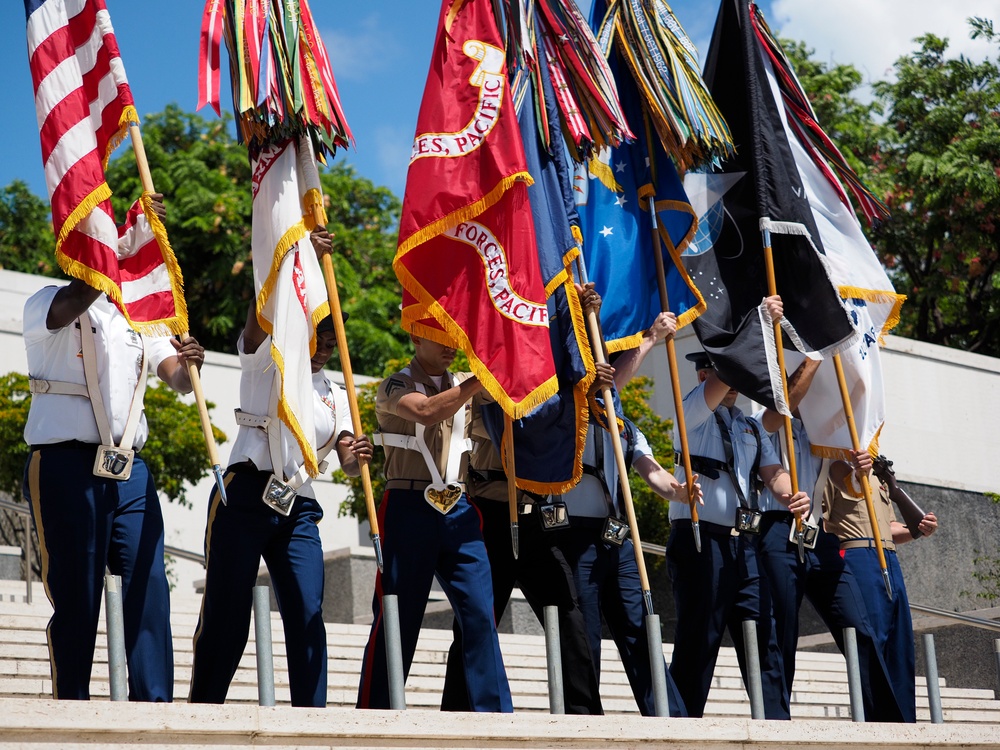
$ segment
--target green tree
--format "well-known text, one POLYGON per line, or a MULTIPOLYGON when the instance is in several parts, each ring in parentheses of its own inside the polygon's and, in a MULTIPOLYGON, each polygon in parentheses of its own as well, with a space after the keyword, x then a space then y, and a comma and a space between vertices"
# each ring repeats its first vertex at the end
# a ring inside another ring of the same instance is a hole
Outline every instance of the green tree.
MULTIPOLYGON (((165 386, 147 388, 145 396, 145 411, 150 433, 142 455, 156 480, 158 491, 171 502, 176 502, 186 507, 193 507, 186 495, 186 488, 196 483, 209 473, 209 468, 197 406, 183 402, 176 392, 165 386)), ((23 436, 31 399, 27 375, 12 372, 0 377, 0 440, 7 448, 0 453, 0 494, 15 502, 22 501, 22 484, 24 468, 30 453, 23 436)), ((24 547, 22 520, 6 510, 0 510, 0 543, 24 547)), ((221 443, 228 439, 223 432, 213 426, 216 442, 221 443)), ((40 573, 40 563, 36 544, 33 571, 40 573)))
MULTIPOLYGON (((978 63, 964 57, 947 56, 948 41, 929 34, 917 38, 919 49, 895 62, 892 79, 873 83, 874 101, 864 105, 857 94, 863 78, 852 65, 829 66, 815 60, 803 43, 782 42, 817 113, 818 119, 858 173, 891 210, 889 220, 866 230, 898 291, 908 295, 896 333, 924 341, 1000 357, 1000 94, 1000 54, 978 63)), ((994 53, 1000 53, 1000 39, 988 21, 971 18, 972 35, 992 42, 994 53)))
POLYGON ((48 203, 33 194, 24 182, 16 180, 0 191, 0 268, 26 273, 46 275, 59 275, 54 253, 55 241, 49 216, 50 210, 48 203))
MULTIPOLYGON (((166 223, 170 240, 183 272, 192 331, 208 349, 232 352, 253 294, 251 255, 251 174, 247 151, 230 135, 230 117, 211 121, 170 104, 163 112, 144 118, 143 140, 156 190, 164 194, 168 214, 166 223)), ((398 325, 400 289, 391 266, 395 250, 399 203, 389 190, 358 176, 352 167, 339 161, 321 173, 330 233, 335 235, 334 261, 343 309, 351 315, 346 328, 354 370, 366 374, 380 374, 387 358, 404 355, 407 340, 398 325)), ((117 191, 113 200, 116 214, 122 216, 141 189, 132 154, 124 152, 108 166, 108 182, 117 191)))
POLYGON ((972 19, 973 34, 991 41, 997 57, 977 63, 964 57, 946 57, 948 42, 929 33, 917 39, 921 49, 896 61, 893 80, 874 83, 874 90, 886 113, 886 127, 882 128, 879 146, 871 156, 870 179, 884 197, 893 215, 874 232, 877 248, 900 291, 909 296, 898 332, 917 339, 1000 357, 1000 40, 988 22, 972 19))

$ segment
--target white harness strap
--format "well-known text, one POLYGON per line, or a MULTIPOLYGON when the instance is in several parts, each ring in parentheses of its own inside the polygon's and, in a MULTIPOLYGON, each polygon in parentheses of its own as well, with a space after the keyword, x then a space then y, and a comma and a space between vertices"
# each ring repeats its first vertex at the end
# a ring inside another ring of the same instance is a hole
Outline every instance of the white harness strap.
MULTIPOLYGON (((281 421, 269 415, 277 412, 277 379, 272 382, 271 396, 268 416, 254 415, 237 408, 234 413, 238 425, 247 427, 263 429, 267 436, 273 474, 280 477, 286 485, 297 491, 309 478, 304 463, 292 477, 284 478, 284 462, 281 456, 281 421)), ((317 449, 318 466, 320 473, 325 473, 329 466, 325 458, 334 449, 338 435, 334 434, 329 441, 317 449)))
POLYGON ((77 320, 81 333, 81 347, 86 385, 66 382, 40 379, 29 379, 29 386, 32 393, 82 396, 90 400, 102 445, 116 447, 126 450, 131 450, 143 408, 143 400, 147 382, 146 375, 146 352, 144 340, 140 337, 142 345, 142 356, 139 376, 133 396, 120 444, 114 444, 111 428, 101 395, 97 369, 97 358, 95 336, 88 313, 84 313, 77 320))
MULTIPOLYGON (((466 422, 466 409, 464 405, 454 416, 444 476, 442 476, 426 442, 424 425, 415 423, 415 435, 377 432, 373 437, 374 444, 416 451, 420 453, 431 476, 433 484, 440 486, 458 481, 462 454, 472 450, 472 441, 464 437, 466 422)), ((426 396, 426 387, 420 383, 413 383, 418 393, 426 396)), ((408 368, 401 371, 409 376, 408 368)))

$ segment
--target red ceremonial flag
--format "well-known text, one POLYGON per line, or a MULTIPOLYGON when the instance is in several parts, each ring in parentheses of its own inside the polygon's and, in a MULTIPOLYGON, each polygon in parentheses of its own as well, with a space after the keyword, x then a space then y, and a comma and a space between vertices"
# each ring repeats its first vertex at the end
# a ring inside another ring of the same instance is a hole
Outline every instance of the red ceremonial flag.
POLYGON ((505 411, 517 419, 557 392, 557 386, 548 328, 546 296, 539 265, 527 188, 531 182, 507 80, 504 47, 489 0, 444 0, 435 47, 412 148, 394 268, 404 288, 402 325, 415 334, 465 351, 478 378, 505 411))
POLYGON ((120 233, 116 228, 104 171, 112 151, 124 139, 130 124, 139 122, 109 16, 103 0, 26 0, 28 54, 33 81, 46 181, 51 202, 57 261, 66 273, 109 295, 136 329, 153 334, 178 333, 188 330, 180 270, 167 241, 164 227, 152 211, 148 196, 143 196, 120 233))

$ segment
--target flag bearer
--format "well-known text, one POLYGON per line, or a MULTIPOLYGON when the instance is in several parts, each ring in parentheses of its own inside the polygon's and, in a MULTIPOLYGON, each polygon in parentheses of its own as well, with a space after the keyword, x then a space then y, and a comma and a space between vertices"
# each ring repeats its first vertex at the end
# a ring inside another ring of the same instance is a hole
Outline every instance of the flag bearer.
MULTIPOLYGON (((24 338, 33 395, 24 435, 32 451, 25 470, 23 493, 30 504, 41 547, 42 579, 54 611, 47 630, 51 662, 53 698, 88 700, 105 568, 122 577, 125 639, 130 701, 171 701, 173 694, 173 660, 169 613, 169 591, 165 573, 163 521, 154 482, 140 453, 149 434, 142 403, 149 369, 174 390, 184 393, 191 391, 187 365, 193 362, 200 370, 205 351, 194 338, 146 337, 131 329, 125 317, 105 295, 76 278, 67 287, 48 286, 28 298, 24 311, 24 338)), ((155 210, 162 216, 162 203, 154 203, 155 210)))
POLYGON ((491 573, 480 527, 481 517, 467 497, 465 485, 458 480, 465 475, 466 453, 471 446, 466 436, 469 400, 483 388, 471 373, 449 373, 456 350, 411 334, 416 354, 407 367, 383 380, 377 395, 376 410, 380 431, 375 441, 385 448, 386 491, 379 509, 379 527, 382 535, 384 570, 377 575, 373 601, 373 623, 364 655, 357 705, 361 708, 390 708, 382 603, 383 594, 397 595, 404 678, 409 673, 432 580, 436 578, 451 602, 463 636, 462 654, 471 711, 511 712, 513 708, 494 621, 491 573))

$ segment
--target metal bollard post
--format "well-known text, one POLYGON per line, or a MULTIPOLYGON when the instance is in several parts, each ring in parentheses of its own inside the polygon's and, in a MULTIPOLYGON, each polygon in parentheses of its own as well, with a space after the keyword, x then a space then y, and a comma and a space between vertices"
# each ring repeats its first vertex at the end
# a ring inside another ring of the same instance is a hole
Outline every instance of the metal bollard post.
POLYGON ((924 633, 923 638, 926 666, 926 676, 930 714, 932 723, 939 724, 944 723, 942 709, 937 660, 933 633, 924 633))
POLYGON ((565 706, 558 607, 554 605, 544 606, 544 626, 550 711, 551 714, 565 714, 565 706))
POLYGON ((997 668, 997 689, 996 696, 1000 699, 1000 639, 996 639, 994 642, 995 656, 997 668))
POLYGON ((271 632, 270 597, 268 586, 255 586, 253 590, 253 606, 255 629, 255 640, 258 686, 259 706, 275 706, 275 692, 272 637, 271 632))
POLYGON ((111 701, 128 701, 123 608, 120 577, 109 573, 105 577, 105 601, 110 691, 111 701))
POLYGON ((396 595, 386 594, 382 599, 384 635, 385 640, 390 703, 390 708, 394 710, 406 710, 405 693, 405 681, 402 660, 399 620, 398 601, 396 595))
POLYGON ((670 709, 666 684, 665 664, 663 654, 660 620, 659 616, 655 614, 645 615, 645 622, 650 663, 655 715, 659 717, 670 717, 670 709))
POLYGON ((752 719, 765 719, 763 699, 756 622, 752 620, 744 620, 742 624, 747 668, 747 688, 750 700, 752 719))
POLYGON ((33 556, 33 546, 32 535, 33 529, 31 515, 24 515, 24 522, 26 570, 25 574, 26 582, 26 604, 32 604, 32 580, 33 574, 32 570, 33 556))
POLYGON ((851 713, 852 721, 857 722, 864 722, 866 718, 862 696, 862 691, 856 629, 852 627, 845 627, 844 632, 844 640, 851 713))

